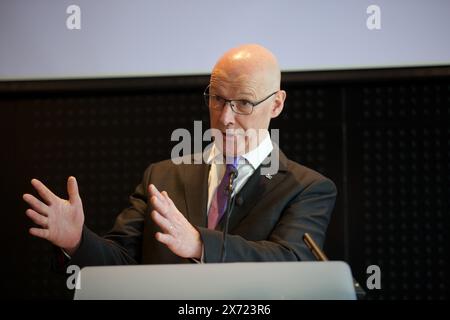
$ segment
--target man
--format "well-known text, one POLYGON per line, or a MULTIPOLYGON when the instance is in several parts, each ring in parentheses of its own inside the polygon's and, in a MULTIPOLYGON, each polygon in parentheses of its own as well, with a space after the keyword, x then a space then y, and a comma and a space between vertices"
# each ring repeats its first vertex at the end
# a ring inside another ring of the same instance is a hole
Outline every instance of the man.
POLYGON ((141 183, 130 198, 131 206, 117 217, 114 227, 105 237, 101 238, 84 226, 84 213, 75 178, 70 176, 67 183, 69 200, 60 199, 43 184, 34 178, 31 183, 44 201, 26 193, 23 198, 32 207, 25 212, 40 228, 30 228, 31 235, 46 239, 62 249, 72 264, 82 267, 88 265, 175 263, 191 263, 195 260, 207 263, 220 261, 224 223, 224 210, 228 201, 223 191, 231 171, 230 166, 222 163, 232 157, 237 174, 233 196, 237 200, 229 220, 226 262, 243 261, 291 261, 308 260, 313 257, 301 239, 306 231, 322 246, 326 230, 336 197, 336 189, 334 183, 314 171, 291 161, 272 143, 268 134, 251 135, 246 133, 255 130, 267 133, 270 121, 282 112, 287 92, 280 90, 280 68, 273 54, 259 45, 243 45, 224 54, 215 65, 205 95, 209 107, 211 127, 216 129, 214 145, 206 153, 206 162, 201 164, 175 164, 169 160, 150 165, 145 172, 141 183), (263 161, 275 152, 280 156, 276 159, 278 170, 274 175, 262 175, 263 161))

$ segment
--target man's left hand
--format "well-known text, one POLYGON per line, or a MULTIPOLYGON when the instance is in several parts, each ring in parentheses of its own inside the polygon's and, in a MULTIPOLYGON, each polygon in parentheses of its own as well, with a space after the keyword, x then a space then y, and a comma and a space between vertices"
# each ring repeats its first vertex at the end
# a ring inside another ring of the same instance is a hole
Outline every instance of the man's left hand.
POLYGON ((155 236, 157 240, 164 244, 175 254, 181 257, 199 259, 201 258, 202 244, 201 238, 199 232, 191 225, 180 211, 176 207, 165 191, 161 192, 152 184, 150 184, 148 189, 149 193, 149 199, 154 209, 151 213, 151 217, 156 224, 160 227, 161 232, 157 232, 155 236))

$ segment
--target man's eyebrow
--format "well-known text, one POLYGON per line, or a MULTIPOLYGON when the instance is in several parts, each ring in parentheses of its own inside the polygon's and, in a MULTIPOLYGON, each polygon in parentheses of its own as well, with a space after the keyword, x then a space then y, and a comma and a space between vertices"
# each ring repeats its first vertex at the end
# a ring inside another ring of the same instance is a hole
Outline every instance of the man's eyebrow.
POLYGON ((210 92, 211 94, 219 96, 226 99, 239 100, 250 100, 254 99, 254 94, 250 91, 246 91, 240 92, 234 97, 225 97, 220 91, 220 89, 216 88, 210 88, 210 92))

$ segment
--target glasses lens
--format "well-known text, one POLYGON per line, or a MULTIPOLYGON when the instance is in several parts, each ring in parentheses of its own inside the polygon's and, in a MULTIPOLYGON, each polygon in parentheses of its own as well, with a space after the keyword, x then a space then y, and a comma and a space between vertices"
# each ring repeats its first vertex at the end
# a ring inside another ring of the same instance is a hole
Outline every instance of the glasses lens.
POLYGON ((235 100, 237 101, 233 101, 234 107, 235 108, 233 108, 236 113, 243 114, 249 114, 252 112, 253 106, 249 101, 243 100, 235 100))
POLYGON ((219 96, 213 95, 209 95, 209 103, 208 105, 212 108, 220 110, 224 107, 225 101, 225 99, 219 96))
POLYGON ((205 104, 208 108, 212 108, 218 110, 222 110, 226 103, 229 102, 231 108, 235 113, 242 114, 251 114, 253 110, 253 104, 246 100, 227 100, 219 96, 213 94, 209 94, 209 86, 205 89, 204 96, 204 100, 205 104))

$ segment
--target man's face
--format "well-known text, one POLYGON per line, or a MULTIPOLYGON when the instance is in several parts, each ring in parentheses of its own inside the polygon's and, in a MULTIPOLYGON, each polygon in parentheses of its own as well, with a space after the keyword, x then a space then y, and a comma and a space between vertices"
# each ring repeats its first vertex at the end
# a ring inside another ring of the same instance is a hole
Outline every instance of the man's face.
MULTIPOLYGON (((233 111, 228 102, 221 111, 210 107, 210 116, 211 128, 219 130, 222 134, 222 137, 214 137, 222 140, 222 144, 216 143, 226 156, 233 156, 245 154, 253 149, 260 143, 267 133, 272 114, 271 110, 275 99, 275 95, 254 107, 252 113, 248 115, 238 114, 233 111)), ((229 81, 229 79, 214 78, 211 82, 210 90, 209 91, 211 95, 216 95, 229 100, 247 100, 254 103, 260 101, 275 91, 268 90, 252 79, 245 77, 236 81, 229 81)))

